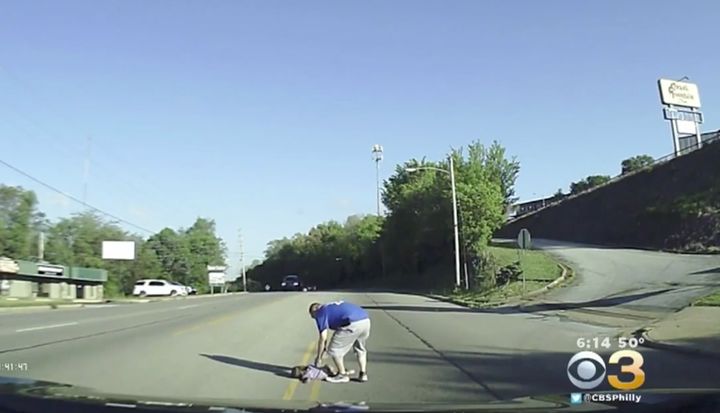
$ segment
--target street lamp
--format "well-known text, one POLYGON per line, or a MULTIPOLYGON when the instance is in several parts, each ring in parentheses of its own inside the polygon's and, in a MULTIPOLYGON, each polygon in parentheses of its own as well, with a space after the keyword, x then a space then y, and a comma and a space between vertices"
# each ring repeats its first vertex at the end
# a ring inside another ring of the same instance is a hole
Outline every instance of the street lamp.
POLYGON ((456 286, 461 287, 460 258, 460 253, 457 208, 457 201, 455 181, 453 158, 450 155, 449 162, 449 171, 444 169, 433 167, 426 167, 406 168, 405 170, 410 173, 422 170, 433 170, 442 172, 450 175, 452 195, 453 217, 454 245, 455 243, 455 266, 456 286))

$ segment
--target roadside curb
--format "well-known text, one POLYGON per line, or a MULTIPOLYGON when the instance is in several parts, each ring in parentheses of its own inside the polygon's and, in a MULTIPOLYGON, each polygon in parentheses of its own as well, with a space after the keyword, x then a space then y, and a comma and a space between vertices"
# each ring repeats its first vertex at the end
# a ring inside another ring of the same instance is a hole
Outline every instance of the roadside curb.
POLYGON ((557 265, 561 268, 562 272, 560 276, 550 283, 539 289, 533 291, 526 294, 524 298, 532 297, 537 295, 548 291, 556 287, 561 283, 567 279, 569 275, 572 275, 572 270, 567 266, 558 262, 557 265))
POLYGON ((26 306, 8 307, 4 307, 0 308, 0 313, 7 312, 32 311, 33 310, 46 310, 51 309, 80 308, 85 307, 86 304, 66 304, 54 305, 48 304, 46 305, 32 305, 26 306))
POLYGON ((120 305, 127 304, 144 304, 152 302, 156 302, 179 301, 183 299, 208 298, 213 297, 225 297, 248 294, 245 292, 209 295, 200 295, 184 297, 172 298, 146 299, 133 299, 121 300, 107 299, 95 302, 86 302, 62 304, 44 304, 34 305, 16 306, 0 307, 0 313, 9 312, 31 311, 36 310, 61 309, 66 309, 92 307, 100 305, 111 304, 116 304, 120 305))
POLYGON ((500 302, 492 302, 480 305, 476 307, 472 307, 465 303, 447 296, 428 294, 420 294, 426 297, 440 301, 462 306, 467 308, 482 309, 496 308, 504 306, 521 305, 528 299, 549 291, 553 289, 572 276, 573 272, 572 268, 564 264, 557 262, 558 267, 560 267, 562 271, 561 275, 550 283, 541 288, 522 295, 511 297, 508 300, 500 302))
POLYGON ((644 340, 641 346, 656 349, 670 351, 683 354, 715 358, 720 358, 720 352, 714 352, 680 345, 670 344, 652 339, 648 334, 652 329, 646 327, 637 330, 632 333, 633 337, 644 340))

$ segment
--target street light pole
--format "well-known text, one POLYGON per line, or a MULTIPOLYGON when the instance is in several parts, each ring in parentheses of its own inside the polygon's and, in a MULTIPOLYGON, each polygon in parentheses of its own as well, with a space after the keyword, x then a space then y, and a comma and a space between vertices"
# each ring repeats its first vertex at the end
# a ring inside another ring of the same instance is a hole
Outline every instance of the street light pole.
POLYGON ((373 159, 376 164, 376 190, 377 216, 381 216, 381 205, 380 174, 380 163, 383 158, 383 148, 381 145, 377 144, 372 146, 372 151, 373 159))
POLYGON ((450 169, 451 187, 452 191, 453 213, 454 240, 455 246, 455 265, 456 287, 461 287, 460 259, 460 253, 459 236, 458 227, 457 204, 457 200, 453 158, 451 154, 449 164, 450 169))
POLYGON ((455 251, 455 283, 457 288, 461 287, 460 252, 459 233, 457 207, 457 197, 455 181, 454 164, 452 156, 449 157, 449 171, 443 169, 432 167, 420 167, 406 168, 406 172, 414 172, 425 169, 428 170, 434 170, 450 174, 451 183, 453 216, 453 227, 455 251))

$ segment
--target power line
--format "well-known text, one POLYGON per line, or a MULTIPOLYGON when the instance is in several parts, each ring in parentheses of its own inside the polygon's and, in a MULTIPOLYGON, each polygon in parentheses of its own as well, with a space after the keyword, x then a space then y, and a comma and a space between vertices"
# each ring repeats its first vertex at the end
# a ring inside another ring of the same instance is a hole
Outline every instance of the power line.
POLYGON ((102 210, 87 203, 48 184, 41 180, 16 167, 1 159, 0 158, 0 163, 20 174, 43 186, 76 202, 84 206, 85 207, 102 214, 115 220, 140 230, 149 234, 155 234, 155 232, 146 228, 140 226, 102 210))

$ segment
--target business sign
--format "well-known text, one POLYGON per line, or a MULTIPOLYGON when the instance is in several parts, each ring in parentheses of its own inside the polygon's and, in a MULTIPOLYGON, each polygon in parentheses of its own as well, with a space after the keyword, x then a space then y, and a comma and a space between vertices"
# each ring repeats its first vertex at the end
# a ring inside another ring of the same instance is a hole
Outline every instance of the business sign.
POLYGON ((227 266, 207 266, 208 274, 208 281, 210 285, 224 285, 226 281, 226 272, 227 266))
POLYGON ((102 241, 102 259, 115 260, 135 260, 135 242, 131 241, 102 241))
POLYGON ((19 266, 17 262, 13 260, 6 257, 0 257, 0 272, 3 273, 10 273, 17 274, 19 271, 19 266))
POLYGON ((696 84, 666 79, 658 80, 661 98, 663 104, 695 108, 700 108, 701 106, 698 88, 696 84))
POLYGON ((680 110, 673 108, 663 108, 664 119, 669 120, 687 121, 702 124, 704 120, 703 113, 698 111, 684 110, 680 110))
POLYGON ((56 276, 60 277, 64 276, 64 267, 62 266, 47 264, 37 264, 37 273, 41 275, 52 276, 56 276))
POLYGON ((208 281, 210 285, 221 285, 225 284, 225 280, 226 280, 224 272, 209 272, 208 275, 208 281))
POLYGON ((693 121, 683 120, 677 120, 676 123, 677 133, 684 135, 696 135, 698 131, 697 127, 697 123, 693 121))

